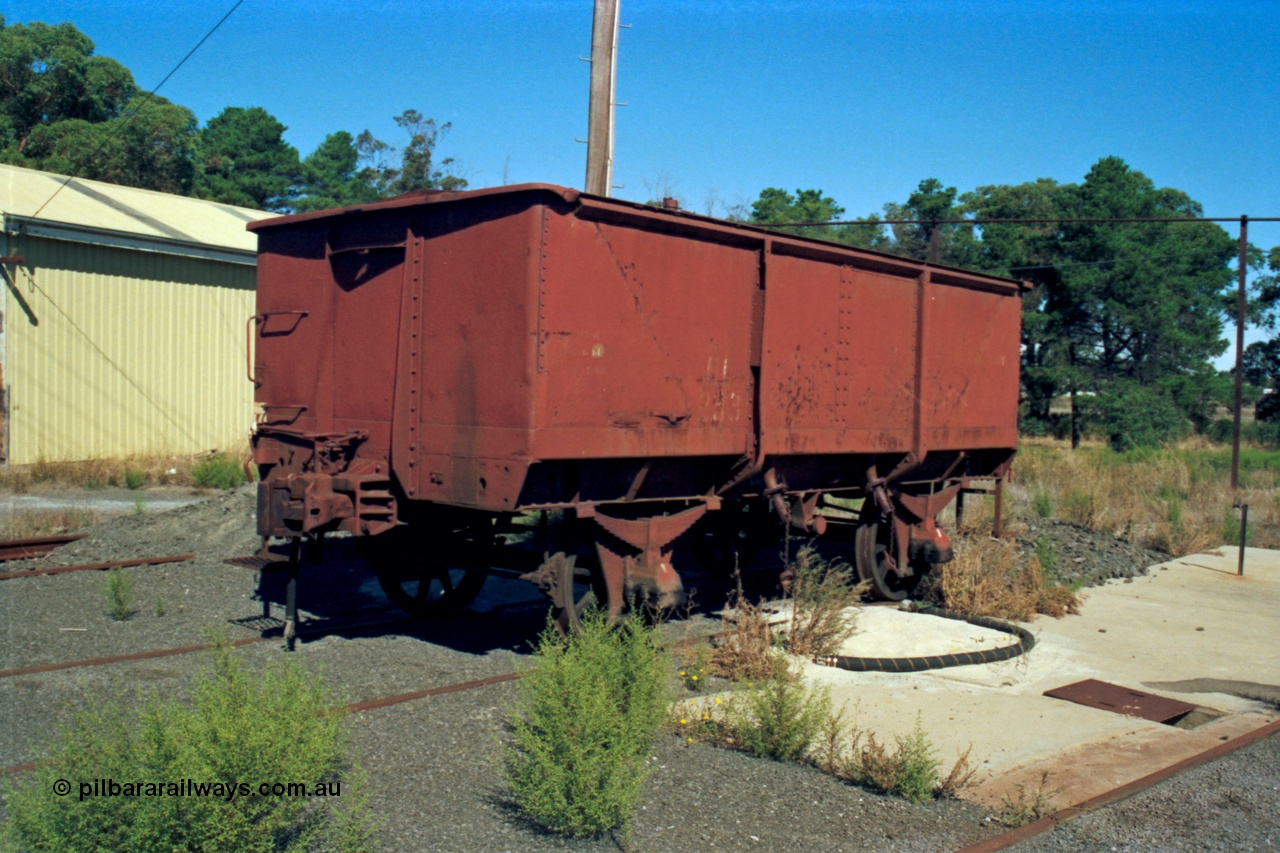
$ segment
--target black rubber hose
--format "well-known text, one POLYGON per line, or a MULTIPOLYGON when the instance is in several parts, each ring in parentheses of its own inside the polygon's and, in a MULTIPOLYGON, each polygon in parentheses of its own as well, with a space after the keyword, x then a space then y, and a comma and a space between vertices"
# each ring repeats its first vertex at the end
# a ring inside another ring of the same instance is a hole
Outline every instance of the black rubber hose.
POLYGON ((1035 645, 1035 638, 1030 632, 1014 624, 987 617, 971 616, 942 608, 930 608, 917 611, 1015 635, 1020 639, 1017 643, 1004 647, 973 652, 905 658, 870 658, 839 656, 819 657, 817 663, 852 671, 895 672, 915 672, 959 666, 992 663, 1007 660, 1029 652, 1035 645))

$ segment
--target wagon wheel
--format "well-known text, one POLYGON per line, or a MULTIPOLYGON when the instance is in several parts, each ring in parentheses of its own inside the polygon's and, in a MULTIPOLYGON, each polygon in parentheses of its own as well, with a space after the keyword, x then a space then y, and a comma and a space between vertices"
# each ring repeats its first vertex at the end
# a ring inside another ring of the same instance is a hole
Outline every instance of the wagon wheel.
POLYGON ((860 578, 871 583, 877 597, 891 601, 901 601, 920 583, 920 568, 910 577, 900 577, 895 570, 896 560, 892 539, 892 519, 883 513, 872 496, 868 496, 861 509, 855 535, 855 563, 860 578))
POLYGON ((383 591, 391 602, 414 618, 433 619, 456 613, 470 604, 477 596, 487 577, 487 567, 473 565, 465 565, 453 560, 430 556, 424 553, 429 546, 407 526, 401 526, 364 542, 366 553, 383 591))
POLYGON ((591 609, 607 599, 599 580, 599 572, 593 570, 589 578, 583 578, 576 570, 576 555, 566 555, 563 551, 548 555, 537 573, 539 585, 552 601, 552 619, 561 634, 567 635, 580 627, 582 617, 591 609))

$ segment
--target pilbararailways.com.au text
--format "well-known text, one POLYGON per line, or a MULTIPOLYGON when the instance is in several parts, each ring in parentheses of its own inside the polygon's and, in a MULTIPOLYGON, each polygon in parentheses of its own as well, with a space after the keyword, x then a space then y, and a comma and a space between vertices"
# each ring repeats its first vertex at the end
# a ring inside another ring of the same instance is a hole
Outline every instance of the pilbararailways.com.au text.
MULTIPOLYGON (((172 782, 120 781, 111 778, 78 782, 79 801, 95 797, 215 797, 230 802, 239 797, 263 796, 284 797, 341 797, 341 781, 325 781, 312 784, 298 782, 282 783, 263 782, 258 784, 231 781, 221 782, 203 782, 187 779, 172 782)), ((67 796, 73 791, 72 785, 68 780, 60 779, 53 784, 53 792, 59 796, 67 796)))

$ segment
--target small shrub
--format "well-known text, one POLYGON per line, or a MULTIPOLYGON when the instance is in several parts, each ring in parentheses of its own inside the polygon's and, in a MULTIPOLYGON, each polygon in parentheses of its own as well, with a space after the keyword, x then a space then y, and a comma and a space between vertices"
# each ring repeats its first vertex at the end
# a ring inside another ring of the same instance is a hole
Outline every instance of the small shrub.
POLYGON ((1031 507, 1036 516, 1040 518, 1047 518, 1051 516, 1053 511, 1053 501, 1051 496, 1047 490, 1042 488, 1036 490, 1033 495, 1031 501, 1031 507))
POLYGON ((126 465, 123 474, 123 482, 126 489, 131 490, 136 490, 140 488, 145 484, 146 478, 146 471, 142 470, 126 465))
POLYGON ((1097 529, 1102 518, 1103 503, 1099 495, 1094 490, 1074 489, 1066 494, 1062 506, 1065 517, 1070 521, 1089 530, 1097 529))
POLYGON ((1002 800, 999 819, 1002 824, 1009 827, 1019 827, 1039 819, 1052 812, 1053 799, 1061 790, 1046 791, 1050 774, 1045 770, 1036 791, 1029 793, 1023 783, 1016 783, 1017 797, 1005 796, 1002 800))
POLYGON ((931 798, 935 789, 942 783, 939 774, 940 763, 934 756, 931 744, 924 732, 918 715, 916 725, 911 734, 898 740, 898 749, 895 759, 898 766, 894 786, 890 792, 916 803, 922 803, 931 798))
POLYGON ((204 488, 216 488, 226 490, 232 490, 247 482, 241 461, 227 455, 216 452, 198 462, 192 468, 192 478, 195 485, 204 488))
POLYGON ((709 649, 704 645, 698 645, 694 651, 691 658, 680 662, 677 674, 683 688, 688 691, 697 692, 703 689, 707 684, 709 664, 709 649))
POLYGON ((163 617, 166 613, 165 601, 162 594, 158 592, 155 599, 155 613, 156 617, 163 617))
POLYGON ((1159 388, 1134 384, 1123 384, 1103 392, 1095 398, 1091 407, 1108 439, 1109 444, 1114 451, 1159 447, 1174 442, 1188 434, 1190 426, 1187 416, 1167 392, 1159 388))
POLYGON ((798 761, 806 756, 831 712, 830 692, 824 688, 815 690, 807 688, 798 672, 793 671, 789 659, 781 654, 775 654, 771 676, 746 687, 739 703, 735 702, 728 712, 728 724, 741 748, 757 756, 784 761, 798 761))
POLYGON ((867 588, 867 584, 854 582, 854 569, 843 561, 827 562, 809 545, 800 549, 788 572, 787 592, 792 606, 786 637, 787 648, 794 655, 811 658, 836 654, 841 646, 855 631, 856 610, 867 588))
POLYGON ((970 763, 971 747, 959 756, 946 776, 934 790, 934 796, 938 798, 957 798, 960 792, 976 784, 977 769, 972 767, 970 763))
POLYGON ((1034 551, 1047 582, 1056 583, 1057 579, 1056 567, 1058 555, 1054 543, 1046 537, 1041 537, 1036 541, 1034 551))
POLYGON ((851 735, 851 758, 840 767, 842 777, 880 792, 898 796, 917 804, 937 797, 954 797, 959 791, 972 785, 976 773, 969 764, 970 750, 966 750, 953 765, 946 777, 940 775, 941 762, 935 757, 932 746, 917 714, 916 724, 910 736, 895 738, 896 748, 891 750, 871 733, 862 742, 862 733, 855 729, 851 735))
POLYGON ((368 848, 369 819, 362 804, 364 793, 344 783, 346 742, 341 719, 321 681, 294 661, 272 662, 260 676, 249 675, 239 657, 222 641, 211 651, 211 666, 196 679, 191 707, 155 698, 139 703, 123 699, 93 701, 76 711, 53 741, 51 755, 27 779, 11 783, 7 792, 8 821, 0 830, 13 848, 35 851, 124 850, 204 851, 208 850, 267 851, 315 849, 354 851, 368 848), (308 796, 262 796, 256 787, 261 783, 305 784, 308 796), (92 795, 93 779, 140 785, 135 795, 92 795), (181 795, 175 790, 183 779, 207 787, 207 795, 181 795), (56 780, 69 780, 78 785, 67 796, 51 796, 56 780))
POLYGON ((510 718, 510 741, 504 748, 504 774, 519 807, 536 823, 552 831, 571 836, 590 836, 628 825, 648 773, 646 758, 667 712, 669 661, 657 644, 652 629, 629 617, 613 626, 604 612, 591 611, 584 617, 580 630, 563 639, 551 625, 541 636, 534 666, 519 683, 520 698, 510 718))
POLYGON ((111 617, 116 621, 126 621, 138 612, 133 608, 134 598, 135 579, 131 573, 120 568, 114 568, 108 572, 103 583, 103 587, 111 617))

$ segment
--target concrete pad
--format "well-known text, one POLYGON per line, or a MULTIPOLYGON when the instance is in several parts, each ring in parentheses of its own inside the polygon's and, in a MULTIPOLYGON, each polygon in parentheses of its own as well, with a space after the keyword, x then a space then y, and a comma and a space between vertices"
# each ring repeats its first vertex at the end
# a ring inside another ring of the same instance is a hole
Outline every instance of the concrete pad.
MULTIPOLYGON (((1014 661, 909 674, 856 673, 810 664, 804 670, 810 681, 827 686, 855 724, 886 742, 910 733, 918 716, 946 770, 959 754, 972 747, 971 761, 989 777, 962 796, 995 807, 1021 783, 1033 792, 1047 770, 1050 789, 1061 789, 1055 804, 1070 805, 1141 777, 1279 718, 1276 706, 1247 696, 1266 696, 1280 684, 1280 656, 1273 645, 1280 634, 1280 552, 1248 548, 1244 578, 1236 576, 1237 549, 1226 548, 1171 561, 1130 582, 1115 581, 1084 592, 1081 614, 1056 620, 1044 616, 1025 626, 1038 638, 1030 655, 1014 661), (1043 696, 1043 691, 1092 678, 1189 702, 1223 715, 1197 728, 1185 730, 1043 696), (1243 695, 1212 691, 1247 682, 1243 695)), ((1009 644, 1012 637, 950 620, 880 608, 865 608, 860 615, 860 629, 843 653, 871 657, 941 654, 1009 644)))

